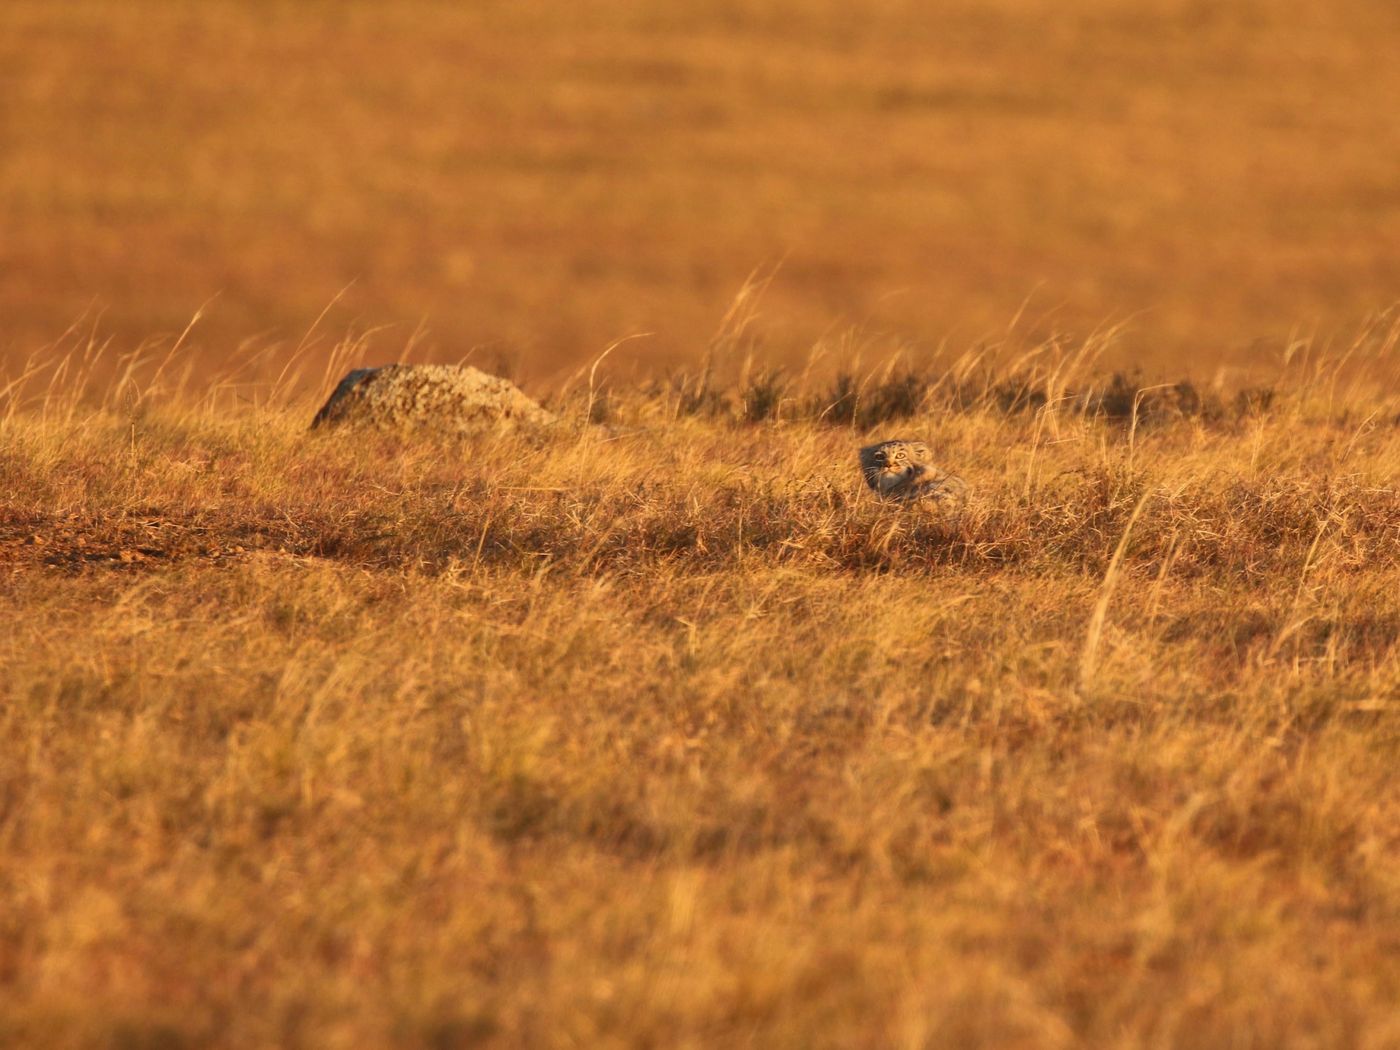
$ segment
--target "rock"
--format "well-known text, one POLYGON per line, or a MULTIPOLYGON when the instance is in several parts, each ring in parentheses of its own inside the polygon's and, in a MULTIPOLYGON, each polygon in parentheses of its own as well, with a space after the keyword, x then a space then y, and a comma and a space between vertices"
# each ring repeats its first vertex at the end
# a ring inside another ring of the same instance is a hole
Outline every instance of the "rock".
POLYGON ((346 375, 314 418, 311 427, 352 425, 397 430, 420 429, 452 434, 548 425, 557 418, 508 381, 466 365, 392 364, 376 368, 356 369, 346 375))

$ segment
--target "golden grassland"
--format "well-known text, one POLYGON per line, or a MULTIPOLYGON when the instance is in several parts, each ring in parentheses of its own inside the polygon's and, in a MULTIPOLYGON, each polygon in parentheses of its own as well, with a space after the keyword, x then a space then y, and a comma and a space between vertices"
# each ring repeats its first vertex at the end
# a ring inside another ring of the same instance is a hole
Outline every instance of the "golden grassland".
POLYGON ((0 433, 0 1045, 64 1048, 468 1046, 1397 1047, 1400 1032, 1400 430, 1395 327, 1380 323, 1335 358, 1301 349, 1262 392, 1151 388, 1100 379, 1076 348, 1045 347, 995 369, 973 356, 932 371, 714 390, 700 380, 607 390, 586 379, 552 399, 566 421, 553 432, 448 444, 305 430, 316 401, 306 386, 164 386, 153 362, 90 402, 72 359, 8 386, 0 433), (877 504, 855 476, 855 446, 897 432, 928 437, 976 489, 960 518, 877 504))
POLYGON ((0 6, 0 1046, 129 1050, 265 1047, 1400 1047, 1400 362, 1394 313, 1359 322, 1399 298, 1400 8, 1386 0, 946 0, 618 0, 614 2, 377 0, 6 0, 0 6), (305 430, 317 402, 346 367, 398 358, 471 362, 518 376, 565 418, 553 432, 452 443, 305 430), (975 489, 961 517, 877 504, 855 476, 857 445, 904 434, 930 440, 975 489))
POLYGON ((915 349, 966 345, 1001 329, 1029 296, 1037 336, 1140 317, 1120 354, 1149 366, 1254 362, 1293 338, 1346 325, 1400 297, 1400 105, 1400 8, 1389 0, 1072 0, 708 0, 436 2, 432 0, 6 0, 0 7, 0 353, 21 354, 51 341, 91 305, 121 346, 179 329, 212 296, 204 328, 211 354, 254 333, 294 335, 344 288, 337 324, 399 327, 398 344, 423 322, 424 352, 449 361, 478 346, 483 360, 519 359, 527 376, 551 385, 621 335, 649 332, 614 355, 644 377, 659 363, 688 364, 750 270, 781 264, 768 298, 773 351, 790 364, 821 338, 853 325, 896 334, 915 349))

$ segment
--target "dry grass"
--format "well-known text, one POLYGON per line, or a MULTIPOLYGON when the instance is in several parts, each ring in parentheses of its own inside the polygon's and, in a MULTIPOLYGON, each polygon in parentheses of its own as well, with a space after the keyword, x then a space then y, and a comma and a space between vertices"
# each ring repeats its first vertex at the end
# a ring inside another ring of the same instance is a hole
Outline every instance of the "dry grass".
POLYGON ((1398 297, 1400 202, 1394 171, 1400 144, 1400 9, 1384 0, 1073 0, 871 0, 644 0, 439 3, 434 0, 4 0, 0 19, 0 352, 47 343, 93 303, 121 345, 180 328, 203 301, 218 296, 196 341, 212 353, 255 332, 294 339, 329 299, 349 284, 334 327, 401 325, 395 343, 426 321, 423 353, 452 360, 474 348, 486 367, 505 356, 547 387, 622 334, 652 332, 615 355, 639 373, 692 360, 734 291, 754 267, 782 263, 767 309, 773 347, 790 363, 852 324, 918 351, 1000 332, 1025 300, 1034 337, 1140 316, 1123 354, 1153 367, 1189 355, 1206 374, 1221 361, 1248 366, 1293 336, 1348 324, 1398 297))
POLYGON ((60 383, 21 393, 0 434, 0 1043, 51 1047, 338 1046, 1397 1046, 1400 961, 1400 421, 1392 330, 1346 384, 1327 366, 1284 372, 1268 398, 1210 395, 1122 416, 1065 357, 1014 375, 953 368, 923 377, 856 377, 846 384, 898 407, 886 384, 920 395, 874 429, 833 424, 818 385, 793 390, 774 420, 743 422, 753 392, 682 385, 608 392, 606 430, 577 422, 598 400, 581 386, 557 404, 575 421, 551 437, 441 446, 305 433, 314 400, 243 387, 157 396, 134 378, 101 408, 73 401, 60 383), (856 479, 854 447, 895 430, 928 436, 980 491, 966 517, 952 521, 875 505, 856 479))
POLYGON ((0 4, 0 1047, 335 1047, 1400 1047, 1400 328, 1385 310, 1399 290, 1400 8, 1380 0, 946 0, 609 1, 7 0, 0 4), (305 432, 318 397, 353 364, 468 356, 481 367, 512 370, 570 421, 552 434, 453 445, 305 432), (904 434, 930 439, 977 491, 961 518, 876 505, 855 475, 857 445, 904 434))

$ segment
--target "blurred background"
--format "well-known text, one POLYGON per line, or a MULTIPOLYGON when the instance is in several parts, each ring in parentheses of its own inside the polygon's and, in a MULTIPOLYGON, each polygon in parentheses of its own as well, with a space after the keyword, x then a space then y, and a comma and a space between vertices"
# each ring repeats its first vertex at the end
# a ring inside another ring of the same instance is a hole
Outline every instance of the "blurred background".
POLYGON ((771 277, 760 306, 761 352, 775 363, 801 361, 819 344, 901 349, 913 359, 1002 337, 1014 318, 1032 337, 1126 323, 1111 364, 1198 375, 1276 355, 1292 337, 1342 332, 1400 298, 1400 12, 1393 0, 1281 3, 1276 0, 645 0, 480 0, 472 3, 330 0, 6 0, 0 10, 0 357, 11 366, 79 322, 123 347, 177 335, 207 302, 186 352, 218 356, 249 340, 295 344, 329 305, 321 330, 334 337, 374 329, 375 358, 392 361, 413 340, 416 358, 502 364, 538 385, 555 381, 628 334, 608 367, 644 376, 699 359, 749 274, 771 277))

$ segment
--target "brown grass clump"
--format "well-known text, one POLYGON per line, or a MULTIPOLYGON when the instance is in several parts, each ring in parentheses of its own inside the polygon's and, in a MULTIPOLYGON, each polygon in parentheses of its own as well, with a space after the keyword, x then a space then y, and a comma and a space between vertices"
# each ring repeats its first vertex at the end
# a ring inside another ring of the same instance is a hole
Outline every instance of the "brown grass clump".
POLYGON ((824 413, 819 381, 777 396, 704 384, 722 410, 681 412, 677 386, 607 391, 607 428, 583 425, 600 403, 595 383, 553 401, 567 421, 554 433, 438 443, 305 432, 316 393, 170 384, 138 371, 102 405, 17 383, 0 417, 0 1044, 49 1047, 884 1046, 1388 1046, 1400 1041, 1400 786, 1400 416, 1378 359, 1346 383, 1283 375, 1266 401, 1213 390, 1211 412, 1172 402, 1124 416, 1105 407, 1131 381, 1055 369, 894 377, 912 395, 890 416, 824 413), (853 451, 893 421, 932 442, 975 488, 973 504, 954 520, 883 506, 862 489, 853 451))

